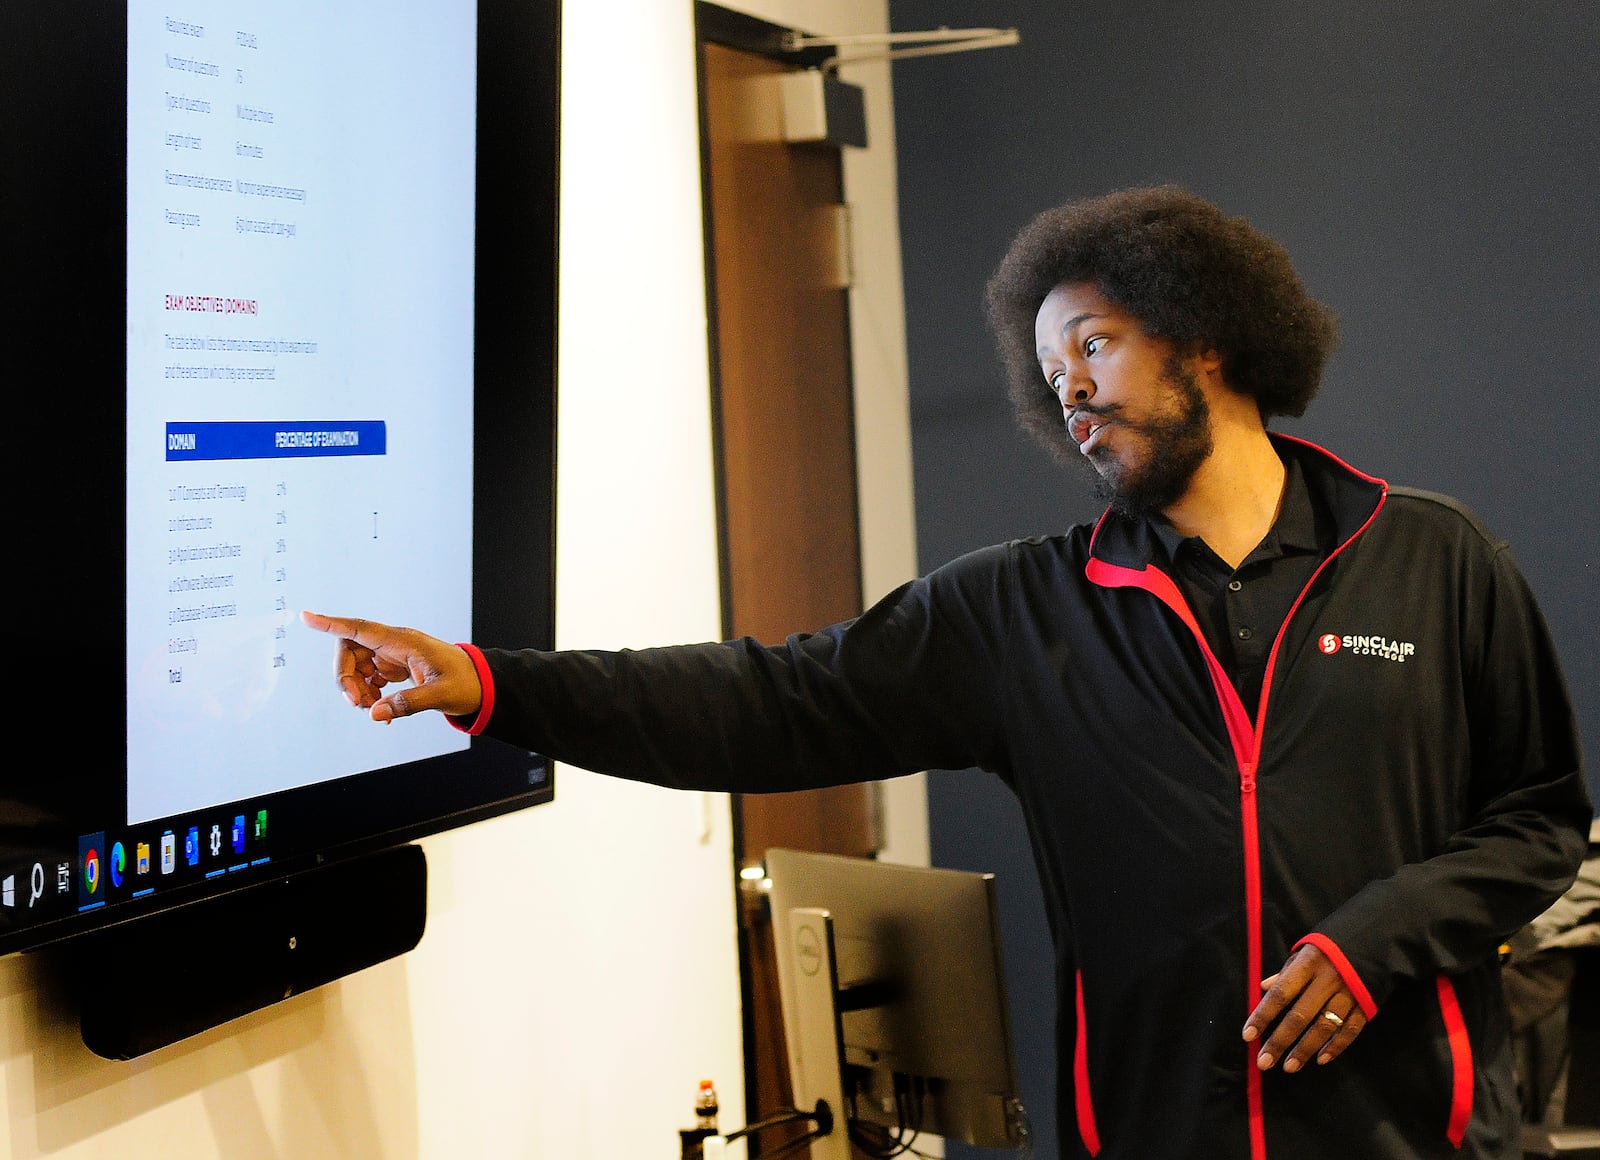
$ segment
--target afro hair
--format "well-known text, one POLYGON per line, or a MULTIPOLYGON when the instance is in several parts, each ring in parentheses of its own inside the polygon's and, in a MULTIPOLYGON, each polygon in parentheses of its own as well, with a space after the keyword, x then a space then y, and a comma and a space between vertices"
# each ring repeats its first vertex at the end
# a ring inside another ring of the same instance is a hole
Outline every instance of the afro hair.
POLYGON ((1061 458, 1077 454, 1062 423, 1060 404, 1042 381, 1035 351, 1035 316, 1044 299, 1060 284, 1085 283, 1135 318, 1149 336, 1168 341, 1182 354, 1215 350, 1221 358, 1223 379, 1230 387, 1254 398, 1264 421, 1278 415, 1301 416, 1319 387, 1323 368, 1337 338, 1333 313, 1307 294, 1283 247, 1239 217, 1228 217, 1208 201, 1174 186, 1127 189, 1043 211, 1018 234, 986 287, 987 316, 998 344, 1019 424, 1061 458))

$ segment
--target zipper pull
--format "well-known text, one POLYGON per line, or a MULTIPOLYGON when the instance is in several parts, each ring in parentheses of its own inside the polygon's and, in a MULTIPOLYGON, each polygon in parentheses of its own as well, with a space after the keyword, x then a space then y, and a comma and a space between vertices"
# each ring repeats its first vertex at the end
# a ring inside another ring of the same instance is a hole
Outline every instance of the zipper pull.
POLYGON ((1241 763, 1240 769, 1241 775, 1240 787, 1243 793, 1254 793, 1256 788, 1256 779, 1257 763, 1253 762, 1241 763))

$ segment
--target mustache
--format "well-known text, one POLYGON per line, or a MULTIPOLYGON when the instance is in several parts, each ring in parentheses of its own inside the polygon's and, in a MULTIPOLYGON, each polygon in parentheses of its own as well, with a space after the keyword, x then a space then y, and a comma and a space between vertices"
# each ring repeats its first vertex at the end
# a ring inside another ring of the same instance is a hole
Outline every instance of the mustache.
POLYGON ((1075 425, 1081 421, 1089 420, 1105 422, 1115 419, 1125 407, 1122 403, 1110 403, 1098 405, 1091 402, 1086 402, 1064 411, 1063 418, 1064 424, 1069 432, 1073 431, 1075 425))
POLYGON ((1091 402, 1086 402, 1075 406, 1066 413, 1066 419, 1069 424, 1075 419, 1081 416, 1110 417, 1114 416, 1122 411, 1125 405, 1120 403, 1095 404, 1091 402))
POLYGON ((1074 416, 1081 414, 1114 414, 1123 409, 1122 403, 1080 403, 1068 412, 1074 416))

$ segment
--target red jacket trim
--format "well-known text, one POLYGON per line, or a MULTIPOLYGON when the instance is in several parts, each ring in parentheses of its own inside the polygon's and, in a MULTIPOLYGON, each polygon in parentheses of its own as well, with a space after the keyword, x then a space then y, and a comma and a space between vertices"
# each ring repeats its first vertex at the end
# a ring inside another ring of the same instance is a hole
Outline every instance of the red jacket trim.
MULTIPOLYGON (((1204 656, 1239 771, 1247 928, 1245 1011, 1253 1010, 1260 997, 1254 986, 1262 973, 1262 921, 1259 828, 1256 792, 1257 734, 1234 687, 1173 580, 1152 564, 1140 570, 1112 564, 1093 557, 1086 566, 1087 579, 1104 587, 1136 587, 1154 594, 1190 629, 1204 656)), ((1257 1046, 1247 1043, 1247 1100, 1252 1160, 1264 1160, 1266 1153, 1264 1104, 1261 1072, 1254 1062, 1257 1046)))
POLYGON ((1328 957, 1351 992, 1368 1021, 1377 1015, 1378 1007, 1369 990, 1341 948, 1325 935, 1313 932, 1299 939, 1291 949, 1295 950, 1306 945, 1314 946, 1328 957))
POLYGON ((1098 1155, 1101 1146, 1092 1102, 1088 1072, 1086 1022, 1082 972, 1076 973, 1076 1036, 1073 1065, 1076 1119, 1081 1140, 1091 1157, 1098 1155))
POLYGON ((469 643, 458 643, 457 647, 461 648, 472 660, 482 687, 482 698, 479 710, 475 716, 447 716, 447 720, 454 728, 474 736, 480 735, 486 728, 493 713, 495 694, 494 680, 486 660, 479 648, 469 643))
MULTIPOLYGON (((1260 998, 1255 986, 1263 974, 1262 921, 1262 893, 1256 777, 1273 670, 1286 626, 1322 570, 1372 524, 1387 495, 1386 481, 1359 471, 1316 444, 1289 436, 1274 436, 1319 452, 1355 476, 1382 487, 1378 502, 1363 524, 1323 561, 1290 610, 1269 655, 1256 721, 1252 722, 1228 674, 1215 655, 1173 579, 1150 563, 1141 569, 1112 564, 1092 554, 1085 570, 1088 580, 1103 587, 1136 587, 1154 594, 1189 628, 1202 651, 1220 708, 1239 770, 1247 929, 1246 962, 1246 1010, 1253 1010, 1260 998)), ((1258 1046, 1248 1043, 1247 1096, 1252 1160, 1264 1160, 1266 1153, 1262 1075, 1254 1060, 1258 1046)), ((1372 1002, 1369 994, 1352 970, 1346 980, 1354 979, 1359 1001, 1372 1002)), ((1091 535, 1091 552, 1110 510, 1106 510, 1091 535)), ((1341 951, 1336 961, 1345 961, 1341 951)))
POLYGON ((1465 1021, 1453 983, 1448 976, 1441 974, 1436 977, 1438 996, 1449 1046, 1452 1069, 1452 1094, 1446 1134, 1451 1144, 1457 1149, 1461 1148, 1472 1113, 1474 1086, 1472 1049, 1465 1021))

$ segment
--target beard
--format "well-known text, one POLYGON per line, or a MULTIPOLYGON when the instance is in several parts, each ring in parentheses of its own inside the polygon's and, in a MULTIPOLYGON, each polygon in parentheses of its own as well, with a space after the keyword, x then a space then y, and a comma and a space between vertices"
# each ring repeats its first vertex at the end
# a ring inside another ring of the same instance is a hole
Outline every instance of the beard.
MULTIPOLYGON (((1091 456, 1095 471, 1094 494, 1123 514, 1140 517, 1162 512, 1185 494, 1197 470, 1213 452, 1209 406, 1194 374, 1172 357, 1167 360, 1160 383, 1172 392, 1166 411, 1142 420, 1115 419, 1123 431, 1142 436, 1146 447, 1143 456, 1132 462, 1107 454, 1098 462, 1091 456)), ((1114 417, 1120 406, 1107 412, 1114 417)))

